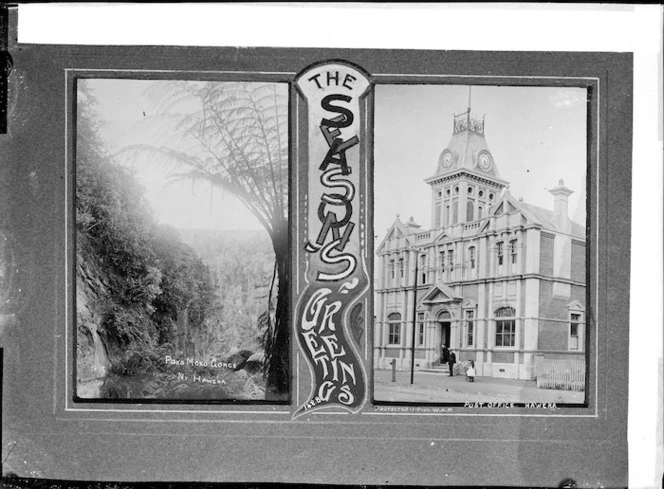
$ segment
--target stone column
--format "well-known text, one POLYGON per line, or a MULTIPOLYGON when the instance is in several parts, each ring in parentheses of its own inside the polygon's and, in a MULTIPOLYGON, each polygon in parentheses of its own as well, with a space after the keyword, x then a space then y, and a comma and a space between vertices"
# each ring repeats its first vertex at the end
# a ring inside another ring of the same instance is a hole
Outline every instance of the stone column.
POLYGON ((407 340, 409 332, 408 329, 409 321, 408 310, 410 309, 409 305, 411 301, 412 291, 408 290, 404 292, 398 292, 402 294, 403 299, 400 310, 401 316, 401 333, 399 358, 403 369, 404 363, 406 359, 410 358, 407 351, 407 340))
MULTIPOLYGON (((525 292, 524 309, 524 350, 534 351, 538 350, 539 314, 539 279, 532 278, 524 281, 525 292)), ((532 353, 524 353, 524 377, 530 379, 534 379, 534 367, 535 355, 532 353)))
POLYGON ((521 370, 519 366, 519 361, 520 357, 523 357, 522 333, 523 325, 523 319, 525 316, 522 305, 521 294, 522 284, 522 280, 516 280, 516 289, 515 336, 515 346, 516 348, 514 356, 514 362, 517 373, 517 378, 520 379, 522 378, 521 370))
POLYGON ((467 209, 466 211, 468 196, 467 192, 468 186, 467 182, 462 181, 458 183, 459 189, 458 204, 459 202, 459 214, 458 223, 462 224, 467 222, 467 209))
POLYGON ((490 235, 488 239, 488 250, 487 254, 488 258, 488 263, 486 277, 492 277, 496 276, 497 264, 496 266, 497 261, 496 240, 496 235, 490 235))
POLYGON ((433 363, 437 346, 435 340, 435 329, 432 319, 428 318, 425 323, 426 333, 426 344, 427 348, 426 353, 426 358, 429 364, 433 363))
POLYGON ((476 362, 484 362, 485 358, 484 352, 480 350, 486 347, 486 338, 487 334, 486 327, 486 319, 488 307, 488 298, 487 289, 488 285, 485 283, 480 283, 478 286, 478 306, 475 321, 475 326, 474 345, 477 351, 476 358, 476 362))
POLYGON ((525 244, 526 236, 523 231, 519 230, 517 233, 517 256, 516 273, 521 275, 525 273, 525 260, 524 253, 526 248, 525 244))
MULTIPOLYGON (((494 283, 488 283, 488 290, 487 312, 486 323, 486 342, 487 354, 486 363, 490 366, 492 362, 492 354, 491 350, 495 345, 495 323, 493 319, 493 295, 494 283)), ((485 370, 485 374, 490 372, 490 368, 485 370)))
POLYGON ((537 229, 528 229, 526 232, 524 241, 525 263, 525 273, 539 273, 540 251, 540 231, 537 229))

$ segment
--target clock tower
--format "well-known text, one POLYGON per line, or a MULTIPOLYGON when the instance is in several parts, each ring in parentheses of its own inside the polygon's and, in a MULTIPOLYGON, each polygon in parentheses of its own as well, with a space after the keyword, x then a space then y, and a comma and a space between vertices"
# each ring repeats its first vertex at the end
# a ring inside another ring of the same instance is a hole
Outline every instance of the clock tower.
POLYGON ((440 155, 435 175, 424 180, 432 187, 432 218, 431 229, 437 229, 478 220, 487 216, 491 208, 498 199, 503 188, 509 183, 501 178, 485 138, 485 118, 479 119, 473 115, 469 106, 465 112, 453 115, 453 133, 449 143, 440 155))

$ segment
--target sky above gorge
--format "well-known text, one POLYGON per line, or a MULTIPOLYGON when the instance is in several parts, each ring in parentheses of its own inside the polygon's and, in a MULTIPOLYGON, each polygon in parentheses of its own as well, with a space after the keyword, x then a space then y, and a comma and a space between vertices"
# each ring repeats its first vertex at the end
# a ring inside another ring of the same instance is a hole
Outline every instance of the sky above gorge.
MULTIPOLYGON (((485 117, 485 137, 500 175, 510 183, 510 192, 516 197, 523 197, 525 202, 549 209, 553 209, 553 196, 546 191, 562 180, 574 191, 569 200, 569 217, 583 225, 585 220, 586 136, 586 92, 584 88, 562 87, 472 86, 471 105, 474 116, 485 117)), ((375 196, 374 233, 380 241, 398 213, 404 222, 412 216, 424 229, 430 226, 430 187, 423 180, 435 173, 439 156, 452 136, 453 114, 466 111, 470 87, 458 85, 377 85, 375 89, 375 131, 374 170, 375 196)), ((263 229, 256 218, 232 195, 206 185, 170 181, 168 171, 145 156, 130 162, 131 170, 146 190, 146 195, 159 221, 177 228, 233 230, 263 229)), ((104 122, 102 135, 109 152, 114 153, 131 144, 150 143, 149 118, 156 115, 146 89, 156 81, 122 79, 94 79, 86 81, 98 101, 98 114, 104 122)), ((184 111, 197 109, 182 107, 184 111)))

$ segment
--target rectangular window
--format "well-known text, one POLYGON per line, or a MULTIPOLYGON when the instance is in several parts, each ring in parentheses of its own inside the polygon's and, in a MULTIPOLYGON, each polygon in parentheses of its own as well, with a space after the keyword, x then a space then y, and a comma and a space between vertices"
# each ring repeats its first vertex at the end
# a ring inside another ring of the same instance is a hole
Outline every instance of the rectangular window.
POLYGON ((399 260, 399 274, 400 278, 403 278, 404 276, 404 260, 405 259, 401 258, 399 260))
POLYGON ((509 320, 496 320, 496 346, 509 347, 515 346, 515 322, 514 318, 509 320))
POLYGON ((570 327, 569 346, 569 350, 580 350, 580 329, 581 315, 572 313, 571 316, 570 327))
POLYGON ((511 246, 511 263, 516 264, 517 260, 517 241, 512 241, 511 246))
POLYGON ((442 281, 445 271, 445 253, 446 252, 442 251, 439 254, 439 260, 440 274, 440 278, 442 281))
POLYGON ((396 345, 400 344, 400 333, 401 327, 400 323, 389 323, 389 330, 388 343, 391 345, 396 345))
POLYGON ((504 254, 503 243, 499 242, 497 245, 498 265, 501 266, 503 265, 504 254))
POLYGON ((419 312, 418 317, 418 326, 417 335, 418 339, 417 344, 419 346, 424 346, 425 331, 424 318, 424 314, 419 312))
POLYGON ((475 247, 470 247, 469 250, 469 254, 470 270, 474 270, 476 266, 476 262, 475 247))
POLYGON ((391 279, 394 279, 395 277, 395 260, 390 260, 389 265, 389 271, 391 279))
POLYGON ((510 252, 511 250, 511 272, 514 273, 516 272, 517 260, 517 242, 518 241, 515 240, 511 241, 511 243, 510 252))
POLYGON ((466 346, 474 346, 474 311, 466 311, 466 346))
POLYGON ((425 257, 424 255, 420 257, 420 268, 421 282, 422 284, 426 283, 426 274, 427 276, 426 267, 426 255, 425 257))

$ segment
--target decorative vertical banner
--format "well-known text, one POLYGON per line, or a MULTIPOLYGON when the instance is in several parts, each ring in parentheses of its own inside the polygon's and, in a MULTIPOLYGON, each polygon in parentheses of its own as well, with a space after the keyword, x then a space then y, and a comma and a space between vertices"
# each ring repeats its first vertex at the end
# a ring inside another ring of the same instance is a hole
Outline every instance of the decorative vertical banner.
POLYGON ((362 355, 363 348, 366 361, 367 341, 369 275, 367 271, 367 259, 370 224, 367 218, 369 191, 367 172, 369 165, 370 118, 367 109, 371 85, 367 75, 359 68, 343 61, 331 61, 309 67, 295 79, 299 97, 296 102, 295 121, 297 134, 298 190, 296 215, 297 225, 296 281, 304 280, 304 289, 298 296, 295 311, 295 332, 300 349, 310 368, 312 385, 308 399, 295 410, 293 419, 307 412, 327 408, 342 408, 354 413, 358 412, 366 402, 368 389, 367 372, 362 355))

